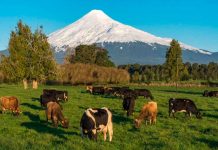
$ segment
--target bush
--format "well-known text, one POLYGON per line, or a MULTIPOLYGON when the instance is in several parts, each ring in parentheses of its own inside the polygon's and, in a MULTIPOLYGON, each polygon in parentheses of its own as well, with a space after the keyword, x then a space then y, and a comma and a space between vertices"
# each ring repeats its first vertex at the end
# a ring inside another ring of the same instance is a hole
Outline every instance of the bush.
POLYGON ((95 65, 87 64, 75 63, 77 64, 65 64, 60 66, 59 69, 59 74, 60 72, 59 78, 60 82, 65 83, 69 83, 69 82, 74 85, 81 84, 105 83, 116 83, 114 84, 121 83, 128 83, 130 79, 129 74, 126 70, 114 68, 112 67, 103 67, 95 65))

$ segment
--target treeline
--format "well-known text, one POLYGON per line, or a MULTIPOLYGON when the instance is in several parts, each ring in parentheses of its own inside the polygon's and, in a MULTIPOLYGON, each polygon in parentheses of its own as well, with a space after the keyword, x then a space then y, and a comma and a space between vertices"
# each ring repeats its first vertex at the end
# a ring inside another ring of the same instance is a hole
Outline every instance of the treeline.
MULTIPOLYGON (((152 81, 165 81, 169 82, 168 73, 164 64, 162 65, 144 65, 134 64, 131 64, 127 65, 122 65, 118 66, 118 68, 127 70, 129 72, 131 80, 131 82, 148 82, 148 83, 152 81)), ((214 80, 218 80, 218 64, 213 62, 212 62, 208 64, 202 64, 194 63, 192 64, 188 62, 184 64, 183 63, 184 67, 183 71, 180 71, 179 74, 179 81, 198 80, 206 80, 210 81, 214 80)))

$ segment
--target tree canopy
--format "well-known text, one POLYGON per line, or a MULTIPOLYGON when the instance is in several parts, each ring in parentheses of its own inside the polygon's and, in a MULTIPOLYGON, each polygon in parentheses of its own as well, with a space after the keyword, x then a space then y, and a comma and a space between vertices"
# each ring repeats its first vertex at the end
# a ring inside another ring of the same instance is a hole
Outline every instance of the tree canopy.
POLYGON ((173 39, 170 44, 170 46, 166 54, 166 60, 165 64, 167 75, 167 77, 170 79, 168 80, 174 81, 179 80, 180 73, 184 68, 182 60, 182 50, 180 46, 179 42, 174 39, 173 39))
POLYGON ((92 45, 80 45, 76 47, 74 53, 72 53, 66 57, 67 62, 72 63, 76 63, 91 64, 95 64, 100 66, 111 67, 115 66, 113 62, 111 61, 109 56, 108 55, 108 51, 105 49, 98 47, 94 44, 92 45))
POLYGON ((56 74, 56 63, 52 52, 46 36, 43 32, 43 28, 41 27, 35 30, 35 32, 32 32, 29 26, 25 24, 24 25, 22 21, 19 21, 15 29, 16 30, 11 32, 10 37, 8 49, 9 51, 9 55, 8 57, 4 56, 2 56, 1 60, 1 64, 0 66, 3 71, 6 75, 8 79, 8 80, 15 81, 19 81, 23 79, 27 79, 29 80, 33 79, 42 80, 55 78, 56 74))

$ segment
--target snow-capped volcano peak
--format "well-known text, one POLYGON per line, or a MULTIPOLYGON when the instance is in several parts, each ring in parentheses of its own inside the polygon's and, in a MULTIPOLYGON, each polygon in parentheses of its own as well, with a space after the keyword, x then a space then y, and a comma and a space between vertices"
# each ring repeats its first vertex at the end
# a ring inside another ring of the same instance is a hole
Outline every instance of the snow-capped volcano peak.
MULTIPOLYGON (((48 39, 50 44, 56 47, 60 48, 64 46, 75 47, 81 44, 88 44, 108 42, 135 42, 137 41, 147 43, 151 45, 155 43, 162 45, 167 45, 168 47, 172 39, 170 38, 165 38, 157 37, 151 34, 137 29, 127 25, 125 25, 114 20, 104 13, 103 11, 99 10, 92 10, 87 14, 77 21, 62 29, 50 34, 48 39)), ((186 49, 191 50, 197 51, 202 53, 211 54, 210 52, 206 52, 188 45, 184 44, 180 42, 182 48, 186 49)))

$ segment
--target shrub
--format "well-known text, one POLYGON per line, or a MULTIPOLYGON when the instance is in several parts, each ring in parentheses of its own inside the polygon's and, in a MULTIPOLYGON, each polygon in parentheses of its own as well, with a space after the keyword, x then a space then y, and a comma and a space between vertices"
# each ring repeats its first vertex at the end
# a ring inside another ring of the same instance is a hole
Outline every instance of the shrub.
POLYGON ((104 83, 125 83, 129 82, 130 79, 129 74, 126 70, 114 68, 112 67, 104 67, 91 64, 85 64, 78 63, 74 64, 68 64, 60 65, 58 70, 60 74, 59 77, 60 82, 65 83, 69 83, 69 82, 74 85, 79 84, 83 84, 104 83))

